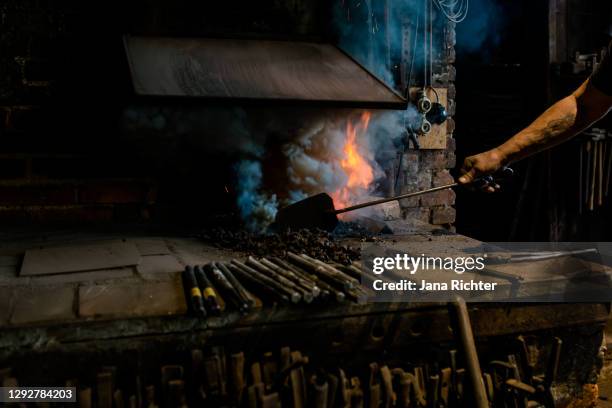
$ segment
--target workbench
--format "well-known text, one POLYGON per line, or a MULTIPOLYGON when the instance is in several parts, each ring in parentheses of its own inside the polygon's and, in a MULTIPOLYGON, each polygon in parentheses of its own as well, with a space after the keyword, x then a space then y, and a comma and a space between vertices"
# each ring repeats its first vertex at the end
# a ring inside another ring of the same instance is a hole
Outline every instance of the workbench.
MULTIPOLYGON (((12 366, 16 376, 35 381, 70 377, 75 364, 93 367, 116 364, 138 357, 139 365, 152 366, 166 362, 195 347, 216 346, 253 353, 275 350, 288 345, 316 359, 356 366, 384 358, 390 365, 433 358, 443 350, 453 348, 455 343, 446 303, 339 303, 264 307, 245 316, 228 310, 219 317, 200 319, 188 315, 180 275, 185 265, 204 264, 213 261, 227 261, 247 255, 214 247, 196 238, 168 234, 116 231, 103 233, 63 232, 2 237, 0 248, 0 366, 12 366), (63 245, 84 245, 94 242, 113 242, 117 241, 134 243, 142 258, 137 266, 66 274, 18 277, 19 260, 26 249, 63 245)), ((541 340, 545 350, 547 340, 555 336, 572 345, 563 350, 559 381, 565 384, 564 392, 568 395, 578 394, 584 384, 594 382, 598 371, 599 350, 610 307, 607 303, 544 304, 471 303, 468 307, 482 362, 492 358, 502 345, 518 335, 532 335, 541 340)), ((472 244, 478 242, 460 235, 440 233, 434 227, 396 227, 396 234, 388 238, 396 243, 427 245, 433 243, 447 246, 472 244)))

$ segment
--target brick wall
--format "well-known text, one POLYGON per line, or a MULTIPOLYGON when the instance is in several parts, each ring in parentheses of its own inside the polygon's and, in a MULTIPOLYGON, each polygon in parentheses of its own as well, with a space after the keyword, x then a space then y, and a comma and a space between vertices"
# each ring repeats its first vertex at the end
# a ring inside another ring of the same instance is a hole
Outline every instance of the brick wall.
MULTIPOLYGON (((434 51, 434 86, 448 89, 448 104, 447 109, 449 116, 447 124, 447 145, 445 150, 408 150, 401 161, 400 178, 400 193, 406 193, 454 182, 449 170, 455 168, 456 164, 454 130, 455 99, 456 93, 454 82, 455 78, 454 64, 455 60, 455 28, 454 23, 446 23, 441 33, 436 33, 442 40, 443 46, 434 51)), ((452 229, 456 218, 455 201, 455 192, 451 189, 399 201, 405 217, 413 218, 436 225, 441 225, 452 229)))
POLYGON ((156 185, 130 164, 129 154, 118 154, 117 144, 121 139, 113 119, 119 112, 119 106, 110 99, 118 96, 120 62, 111 51, 121 38, 109 22, 110 8, 71 2, 15 0, 2 2, 0 6, 0 152, 0 223, 24 225, 33 222, 58 222, 62 224, 122 220, 139 220, 148 217, 148 207, 156 200, 156 185))

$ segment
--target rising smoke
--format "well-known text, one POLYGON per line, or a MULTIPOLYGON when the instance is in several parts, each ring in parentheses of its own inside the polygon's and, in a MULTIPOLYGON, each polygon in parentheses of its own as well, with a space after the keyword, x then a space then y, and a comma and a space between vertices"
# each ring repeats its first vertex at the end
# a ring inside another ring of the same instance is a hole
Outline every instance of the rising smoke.
MULTIPOLYGON (((165 132, 190 140, 190 144, 200 147, 209 152, 227 155, 234 161, 235 185, 238 211, 250 230, 261 231, 273 220, 278 208, 319 192, 334 192, 346 185, 348 176, 341 163, 345 156, 344 150, 348 123, 355 123, 363 112, 340 110, 321 110, 261 109, 194 108, 188 109, 128 112, 128 125, 165 132), (281 146, 282 166, 271 169, 266 166, 270 146, 281 146), (271 178, 282 182, 269 183, 270 172, 277 173, 271 178), (273 133, 274 142, 268 142, 273 133)), ((379 1, 375 0, 340 0, 335 3, 334 21, 338 34, 338 45, 388 84, 402 92, 397 81, 402 52, 408 46, 411 58, 403 73, 409 75, 409 84, 422 82, 424 55, 422 47, 424 18, 422 11, 424 0, 379 1), (389 3, 390 13, 385 17, 384 3, 389 3)), ((372 168, 373 181, 368 187, 353 191, 352 201, 359 201, 376 192, 378 180, 384 177, 386 169, 379 164, 393 162, 404 143, 407 125, 415 127, 413 122, 419 119, 413 107, 404 112, 393 111, 373 113, 367 131, 358 132, 356 139, 357 149, 372 168)), ((471 39, 460 41, 470 47, 478 47, 495 21, 494 9, 485 7, 489 15, 475 17, 478 21, 471 39)), ((436 33, 434 48, 438 50, 445 21, 439 17, 435 21, 436 33)), ((478 14, 480 8, 476 5, 471 8, 478 14)), ((481 4, 487 0, 471 0, 481 4)))
MULTIPOLYGON (((347 175, 340 164, 345 157, 344 150, 348 123, 358 124, 363 111, 337 109, 257 108, 186 107, 176 108, 139 107, 128 109, 125 114, 124 123, 127 129, 144 134, 150 139, 176 141, 192 150, 226 158, 233 163, 234 182, 230 189, 235 191, 237 209, 246 227, 254 231, 262 231, 273 221, 278 208, 317 193, 336 191, 347 183, 347 175), (278 150, 279 159, 271 166, 271 150, 278 150)), ((396 158, 397 142, 404 134, 404 112, 388 111, 372 114, 367 131, 358 131, 356 135, 357 149, 372 167, 374 181, 369 188, 354 191, 354 200, 363 199, 376 191, 376 180, 384 175, 384 169, 377 163, 387 163, 396 158)))
MULTIPOLYGON (((383 156, 395 158, 396 150, 395 143, 397 139, 402 137, 404 130, 402 126, 402 114, 395 112, 373 114, 367 130, 360 128, 359 123, 364 112, 355 112, 341 112, 322 116, 294 138, 283 146, 283 152, 287 158, 289 183, 288 201, 295 201, 323 191, 335 192, 347 185, 349 175, 342 164, 346 157, 347 128, 352 125, 356 131, 356 150, 371 168, 374 181, 384 176, 385 172, 377 160, 383 156)), ((373 183, 368 187, 352 189, 351 201, 363 199, 372 194, 377 185, 373 183)))
POLYGON ((236 188, 237 192, 237 203, 241 216, 249 230, 255 231, 260 230, 262 226, 266 226, 273 222, 275 216, 278 208, 278 203, 275 194, 267 194, 261 190, 263 178, 262 167, 260 162, 255 160, 243 160, 236 164, 235 169, 237 176, 236 188))
POLYGON ((457 27, 457 43, 456 48, 458 53, 488 53, 488 51, 495 48, 501 42, 501 34, 505 28, 504 23, 508 19, 504 18, 502 9, 500 5, 497 1, 485 0, 470 0, 470 8, 466 20, 457 27))
MULTIPOLYGON (((302 126, 296 128, 278 123, 277 119, 270 118, 276 124, 260 125, 285 134, 280 150, 284 158, 285 168, 276 170, 284 173, 284 184, 264 185, 263 158, 252 157, 240 161, 235 167, 237 184, 238 206, 246 227, 254 231, 263 231, 273 220, 278 208, 322 192, 334 193, 340 191, 347 183, 349 175, 342 165, 346 157, 347 126, 359 124, 363 111, 319 111, 315 114, 295 111, 291 115, 303 120, 302 126)), ((375 193, 378 179, 384 178, 385 172, 380 163, 396 158, 397 142, 405 133, 403 112, 390 112, 373 114, 367 130, 359 129, 356 133, 356 149, 372 169, 373 182, 360 188, 352 188, 345 204, 365 200, 375 193)))
MULTIPOLYGON (((342 0, 335 3, 334 12, 334 25, 338 38, 338 46, 358 61, 390 86, 402 91, 399 87, 398 77, 400 58, 406 40, 413 46, 416 34, 422 44, 423 16, 423 0, 380 1, 376 0, 342 0), (389 12, 386 16, 385 7, 387 3, 389 7, 389 12)), ((423 53, 416 52, 410 56, 414 58, 414 70, 423 64, 423 53)))

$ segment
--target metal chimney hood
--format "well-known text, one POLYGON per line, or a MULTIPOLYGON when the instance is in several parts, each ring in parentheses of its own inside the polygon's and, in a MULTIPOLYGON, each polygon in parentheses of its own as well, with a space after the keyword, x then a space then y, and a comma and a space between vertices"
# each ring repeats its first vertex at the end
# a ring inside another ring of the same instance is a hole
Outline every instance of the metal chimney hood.
POLYGON ((397 109, 406 109, 407 103, 404 98, 335 46, 321 43, 239 39, 125 37, 124 41, 135 93, 144 97, 193 98, 233 103, 256 102, 306 103, 344 107, 397 109))

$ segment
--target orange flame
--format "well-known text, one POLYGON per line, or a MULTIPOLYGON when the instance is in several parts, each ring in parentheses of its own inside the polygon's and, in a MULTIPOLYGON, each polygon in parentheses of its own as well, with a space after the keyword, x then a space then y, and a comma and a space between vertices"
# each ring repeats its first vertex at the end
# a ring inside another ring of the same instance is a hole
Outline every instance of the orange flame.
POLYGON ((347 177, 347 181, 345 185, 331 194, 335 204, 336 208, 342 208, 354 204, 354 201, 368 192, 369 187, 374 180, 374 170, 367 160, 360 151, 360 147, 357 142, 358 134, 366 134, 371 116, 371 112, 363 112, 359 122, 356 126, 350 120, 347 122, 345 143, 343 149, 344 156, 340 162, 340 166, 343 170, 347 177))

